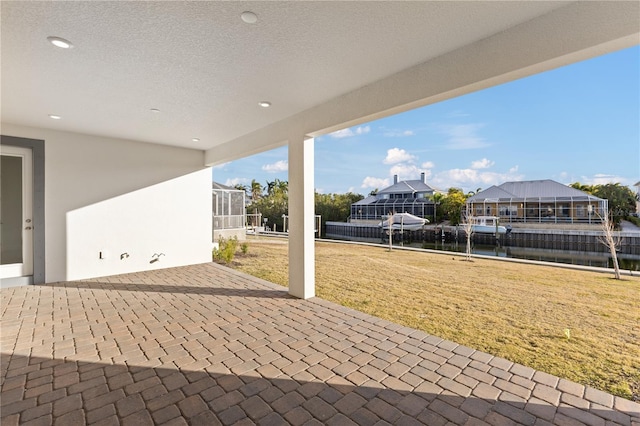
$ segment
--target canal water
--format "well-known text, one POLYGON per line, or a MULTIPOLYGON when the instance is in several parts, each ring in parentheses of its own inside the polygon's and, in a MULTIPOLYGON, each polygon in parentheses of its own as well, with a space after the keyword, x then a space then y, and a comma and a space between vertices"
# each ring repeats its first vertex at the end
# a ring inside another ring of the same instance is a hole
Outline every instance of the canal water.
MULTIPOLYGON (((480 255, 521 259, 588 266, 607 268, 613 268, 613 263, 611 257, 606 253, 571 251, 560 250, 538 249, 518 247, 509 247, 478 245, 472 245, 472 253, 480 255)), ((404 246, 418 248, 465 253, 466 249, 466 243, 431 243, 427 242, 423 243, 417 243, 404 243, 404 246)), ((620 268, 624 270, 636 271, 640 271, 640 256, 626 255, 619 255, 618 260, 620 268)))

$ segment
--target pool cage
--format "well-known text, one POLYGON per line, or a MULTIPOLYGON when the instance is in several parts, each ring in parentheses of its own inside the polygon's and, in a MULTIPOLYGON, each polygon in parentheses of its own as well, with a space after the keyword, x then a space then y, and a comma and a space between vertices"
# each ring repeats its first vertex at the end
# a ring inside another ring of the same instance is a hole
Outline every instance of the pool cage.
POLYGON ((385 198, 381 199, 369 200, 365 199, 351 205, 351 220, 375 220, 380 221, 382 216, 386 216, 390 213, 408 213, 421 218, 425 218, 432 220, 435 211, 433 202, 426 198, 385 198))
POLYGON ((597 224, 601 223, 601 218, 608 210, 608 200, 589 195, 573 197, 569 196, 563 197, 509 198, 473 200, 467 204, 474 216, 499 216, 501 224, 508 223, 566 223, 597 224))
POLYGON ((212 193, 213 231, 232 229, 244 229, 246 220, 245 215, 245 191, 226 187, 218 186, 213 188, 212 193))

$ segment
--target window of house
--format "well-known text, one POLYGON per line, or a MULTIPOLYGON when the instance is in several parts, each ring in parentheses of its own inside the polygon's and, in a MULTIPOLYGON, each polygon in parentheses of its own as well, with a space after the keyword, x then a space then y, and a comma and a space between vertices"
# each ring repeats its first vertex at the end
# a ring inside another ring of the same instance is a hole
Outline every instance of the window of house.
POLYGON ((517 210, 518 212, 517 206, 509 205, 503 205, 499 206, 499 216, 517 216, 517 210))
POLYGON ((550 204, 542 204, 541 207, 541 216, 544 217, 553 217, 555 216, 555 212, 554 205, 550 204))

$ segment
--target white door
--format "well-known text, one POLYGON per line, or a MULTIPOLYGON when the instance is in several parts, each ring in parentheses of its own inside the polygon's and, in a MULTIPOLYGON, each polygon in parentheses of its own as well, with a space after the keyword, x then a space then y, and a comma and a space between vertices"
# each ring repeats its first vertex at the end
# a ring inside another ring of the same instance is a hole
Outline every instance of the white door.
POLYGON ((20 277, 33 275, 33 234, 32 230, 33 174, 32 149, 1 145, 0 150, 1 158, 0 173, 0 278, 20 277))

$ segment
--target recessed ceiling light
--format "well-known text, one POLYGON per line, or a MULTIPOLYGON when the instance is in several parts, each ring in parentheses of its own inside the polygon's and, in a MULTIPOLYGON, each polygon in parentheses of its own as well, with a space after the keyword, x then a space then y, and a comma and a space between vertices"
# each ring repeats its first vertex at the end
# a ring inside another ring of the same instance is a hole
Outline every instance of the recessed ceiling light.
POLYGON ((62 117, 58 115, 51 114, 50 113, 49 118, 56 120, 60 120, 62 117))
POLYGON ((73 44, 69 41, 59 37, 51 36, 46 39, 52 44, 57 47, 65 49, 73 48, 73 44))
POLYGON ((198 142, 201 140, 198 138, 192 138, 192 142, 198 142))
POLYGON ((151 108, 150 111, 154 113, 159 113, 160 111, 159 109, 155 108, 151 108))
POLYGON ((241 14, 241 18, 245 23, 252 24, 256 23, 258 19, 257 15, 255 13, 248 11, 246 11, 241 14))
POLYGON ((267 108, 271 106, 271 103, 268 101, 262 101, 258 102, 258 105, 264 108, 267 108))

